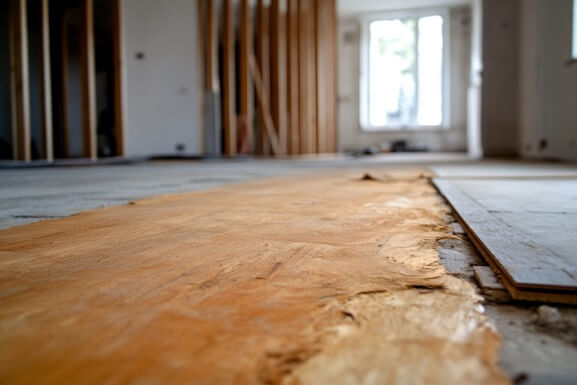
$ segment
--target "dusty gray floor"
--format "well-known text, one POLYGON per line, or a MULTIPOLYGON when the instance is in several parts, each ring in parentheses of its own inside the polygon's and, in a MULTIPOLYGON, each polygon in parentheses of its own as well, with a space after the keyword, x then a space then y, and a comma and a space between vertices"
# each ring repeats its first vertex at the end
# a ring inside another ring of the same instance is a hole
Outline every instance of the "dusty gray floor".
MULTIPOLYGON (((547 309, 552 309, 553 316, 546 317, 540 316, 540 304, 532 304, 508 302, 497 302, 487 298, 484 306, 486 313, 494 323, 502 337, 501 365, 510 376, 514 383, 528 385, 577 385, 577 308, 568 306, 548 306, 547 309)), ((472 265, 487 265, 477 252, 458 223, 453 222, 454 233, 462 239, 441 240, 439 247, 441 261, 450 272, 477 285, 472 270, 472 265)))
MULTIPOLYGON (((510 301, 498 302, 486 297, 485 309, 488 316, 492 319, 503 339, 503 345, 501 353, 501 364, 515 383, 530 385, 570 385, 577 384, 577 307, 565 306, 549 306, 541 304, 515 303, 510 301)), ((521 191, 511 189, 506 195, 519 194, 519 202, 510 206, 519 206, 517 211, 529 210, 544 204, 563 204, 563 210, 577 210, 574 203, 574 190, 571 186, 560 191, 558 185, 574 180, 577 176, 577 166, 568 164, 542 163, 524 163, 483 162, 471 164, 453 164, 435 165, 430 168, 439 176, 446 178, 472 181, 479 190, 489 188, 486 181, 500 181, 505 184, 509 180, 521 185, 540 179, 540 187, 530 186, 521 191), (547 193, 537 194, 538 189, 548 189, 547 193), (522 199, 527 195, 534 199, 522 199), (570 192, 570 197, 566 196, 570 192)), ((454 232, 462 239, 441 241, 439 247, 441 260, 449 271, 476 284, 472 269, 472 265, 487 265, 475 249, 458 223, 453 222, 454 232)), ((547 235, 546 229, 541 229, 543 241, 558 243, 555 247, 575 241, 574 236, 563 232, 547 235)), ((487 191, 497 193, 504 191, 487 191)))
MULTIPOLYGON (((300 174, 328 169, 356 169, 363 170, 376 167, 396 167, 407 165, 427 165, 438 174, 446 177, 527 176, 538 174, 542 176, 577 176, 577 166, 508 162, 469 162, 461 155, 412 154, 354 159, 345 157, 302 159, 298 160, 191 161, 149 162, 129 165, 22 169, 0 169, 0 229, 49 218, 67 216, 83 210, 127 203, 132 200, 160 194, 198 190, 244 181, 277 176, 300 174)), ((554 308, 553 315, 545 318, 539 315, 539 304, 498 303, 487 299, 485 310, 503 337, 501 364, 515 383, 533 385, 562 385, 577 384, 577 307, 554 308)), ((454 233, 461 238, 442 241, 439 246, 441 260, 449 271, 474 283, 471 265, 485 265, 458 224, 453 222, 454 233)))
POLYGON ((467 161, 463 154, 392 154, 384 157, 367 157, 361 158, 333 157, 304 158, 293 160, 242 160, 230 161, 224 160, 202 161, 162 161, 137 163, 126 165, 113 165, 103 166, 0 169, 0 229, 45 219, 56 218, 71 215, 80 211, 127 203, 132 200, 169 193, 192 191, 217 187, 227 184, 269 177, 300 174, 322 169, 361 168, 384 166, 443 164, 467 161))

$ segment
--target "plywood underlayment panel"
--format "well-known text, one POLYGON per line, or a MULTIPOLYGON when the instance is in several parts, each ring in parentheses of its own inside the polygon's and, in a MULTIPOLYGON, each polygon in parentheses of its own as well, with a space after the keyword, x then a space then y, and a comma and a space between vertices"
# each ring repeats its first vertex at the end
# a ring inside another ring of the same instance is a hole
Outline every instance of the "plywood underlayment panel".
POLYGON ((495 270, 500 272, 506 287, 513 298, 522 300, 570 303, 577 304, 577 258, 574 252, 574 235, 577 231, 577 178, 547 179, 538 178, 472 179, 451 179, 434 178, 435 185, 455 209, 470 237, 487 260, 495 270))
POLYGON ((404 171, 370 178, 354 172, 259 181, 207 191, 156 197, 113 208, 86 212, 67 218, 41 222, 0 231, 0 383, 7 384, 502 384, 509 383, 497 365, 499 338, 482 312, 481 299, 470 284, 448 274, 439 262, 437 240, 450 236, 444 218, 450 212, 421 170, 404 171))

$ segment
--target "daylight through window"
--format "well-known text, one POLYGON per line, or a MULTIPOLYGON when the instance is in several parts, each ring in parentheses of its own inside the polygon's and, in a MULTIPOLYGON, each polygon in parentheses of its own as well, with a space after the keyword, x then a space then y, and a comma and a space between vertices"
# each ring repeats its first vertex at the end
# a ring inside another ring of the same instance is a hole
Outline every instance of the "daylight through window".
POLYGON ((369 128, 403 128, 427 126, 441 126, 443 122, 443 112, 444 18, 440 15, 370 21, 368 28, 369 37, 368 48, 367 104, 365 121, 369 128))

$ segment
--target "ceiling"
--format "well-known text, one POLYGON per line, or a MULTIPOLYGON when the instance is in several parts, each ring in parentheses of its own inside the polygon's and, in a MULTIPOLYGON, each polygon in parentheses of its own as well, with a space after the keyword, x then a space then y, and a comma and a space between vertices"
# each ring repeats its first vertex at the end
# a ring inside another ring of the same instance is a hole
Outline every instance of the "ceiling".
POLYGON ((471 4, 471 0, 337 0, 338 6, 338 15, 349 15, 373 12, 377 11, 400 10, 416 8, 431 8, 443 6, 453 6, 471 4))

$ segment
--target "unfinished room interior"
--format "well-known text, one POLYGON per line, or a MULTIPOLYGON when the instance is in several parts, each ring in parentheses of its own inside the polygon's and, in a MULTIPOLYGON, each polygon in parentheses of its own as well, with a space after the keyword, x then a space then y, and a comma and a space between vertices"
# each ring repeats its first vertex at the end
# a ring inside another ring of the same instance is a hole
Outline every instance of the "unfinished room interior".
POLYGON ((577 0, 0 0, 0 384, 5 385, 298 385, 422 385, 471 384, 576 385, 577 377, 577 0))

